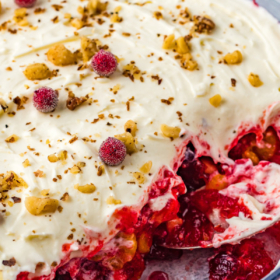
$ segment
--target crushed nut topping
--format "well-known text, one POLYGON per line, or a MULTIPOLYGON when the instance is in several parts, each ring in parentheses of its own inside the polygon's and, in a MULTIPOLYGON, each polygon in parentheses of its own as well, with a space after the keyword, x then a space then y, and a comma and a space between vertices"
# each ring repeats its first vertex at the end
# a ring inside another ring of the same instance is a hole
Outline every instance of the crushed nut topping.
POLYGON ((55 199, 47 198, 40 198, 33 196, 29 197, 28 196, 25 200, 25 206, 29 213, 33 215, 39 215, 49 213, 53 213, 57 210, 59 203, 59 201, 55 199))
POLYGON ((243 61, 243 57, 241 52, 237 50, 237 51, 232 52, 234 53, 229 53, 224 57, 224 61, 225 63, 230 65, 239 64, 243 61))
POLYGON ((215 107, 216 107, 216 108, 220 106, 222 101, 222 98, 220 94, 218 94, 214 96, 209 99, 210 104, 215 107))
POLYGON ((68 109, 72 111, 79 106, 88 100, 88 97, 79 97, 81 98, 74 96, 76 95, 72 92, 69 92, 67 102, 66 100, 66 105, 68 109))
POLYGON ((25 71, 23 72, 27 79, 30 80, 44 80, 50 78, 52 75, 52 73, 48 67, 43 63, 34 63, 36 64, 32 64, 26 67, 25 71))
POLYGON ((199 16, 194 16, 193 19, 194 20, 195 32, 200 33, 202 33, 211 34, 215 28, 215 23, 210 19, 205 17, 199 16))
POLYGON ((180 135, 181 129, 177 127, 171 127, 165 124, 162 124, 161 127, 161 131, 164 136, 167 137, 171 138, 171 140, 178 138, 180 135))
POLYGON ((80 192, 86 194, 90 194, 96 191, 96 187, 95 185, 91 183, 92 184, 87 184, 82 186, 78 185, 75 186, 76 189, 80 192))
POLYGON ((122 204, 122 202, 121 201, 116 199, 112 196, 109 196, 106 201, 106 203, 110 205, 114 204, 115 205, 122 204))
POLYGON ((14 134, 5 139, 5 142, 9 143, 13 143, 17 141, 19 138, 17 135, 14 134))
POLYGON ((137 128, 137 124, 134 121, 130 120, 126 122, 124 126, 125 131, 131 133, 134 138, 136 135, 137 128))
POLYGON ((249 77, 248 75, 248 80, 253 87, 259 87, 263 85, 263 83, 260 78, 257 74, 250 73, 249 77))

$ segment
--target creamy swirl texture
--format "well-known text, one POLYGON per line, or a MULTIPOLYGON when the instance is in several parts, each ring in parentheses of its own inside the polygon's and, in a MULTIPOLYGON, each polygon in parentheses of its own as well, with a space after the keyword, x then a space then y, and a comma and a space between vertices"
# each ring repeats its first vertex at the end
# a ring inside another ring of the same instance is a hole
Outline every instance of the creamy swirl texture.
MULTIPOLYGON (((12 170, 28 184, 26 188, 20 187, 9 190, 7 199, 0 206, 0 249, 1 261, 15 258, 17 264, 11 267, 0 264, 4 280, 13 280, 20 271, 29 271, 35 273, 37 263, 45 263, 45 268, 39 273, 48 275, 54 262, 59 263, 64 255, 62 248, 63 244, 72 243, 73 256, 80 256, 79 243, 89 242, 89 236, 109 240, 117 231, 111 218, 115 210, 126 205, 140 210, 146 201, 147 189, 156 178, 161 167, 166 166, 171 170, 178 154, 176 147, 191 138, 200 154, 211 155, 216 161, 232 162, 227 156, 229 147, 240 131, 258 125, 264 130, 274 119, 278 112, 280 97, 280 56, 278 51, 280 46, 280 31, 277 21, 265 11, 244 0, 195 0, 109 1, 107 8, 108 15, 90 20, 94 24, 77 30, 68 23, 63 14, 68 13, 73 17, 82 17, 76 9, 87 2, 73 0, 61 1, 59 8, 52 6, 58 2, 39 0, 36 7, 28 9, 27 21, 33 26, 18 27, 13 20, 14 10, 18 7, 10 0, 2 0, 1 24, 6 22, 7 28, 2 26, 0 48, 0 96, 9 105, 8 114, 3 112, 0 118, 0 172, 5 174, 12 170), (119 58, 118 70, 109 78, 100 78, 88 67, 70 66, 58 67, 48 61, 46 54, 51 44, 62 42, 72 51, 79 49, 81 36, 97 39, 119 58), (198 70, 192 71, 182 69, 172 50, 164 50, 162 46, 165 37, 174 34, 176 38, 188 35, 193 26, 193 22, 183 23, 179 15, 187 6, 193 15, 209 16, 216 24, 213 34, 198 34, 191 41, 193 57, 198 64, 198 70), (137 123, 137 152, 127 157, 121 166, 113 167, 105 166, 104 174, 98 176, 98 167, 102 164, 98 156, 99 145, 108 137, 124 133, 124 125, 129 119, 137 123), (32 92, 42 86, 50 87, 59 91, 59 105, 54 112, 46 114, 38 112, 32 105, 32 92), (25 206, 26 198, 31 196, 42 197, 42 192, 59 201, 60 209, 55 213, 36 216, 29 213, 25 206), (32 82, 26 79, 22 71, 31 63, 44 63, 52 70, 57 70, 57 76, 52 79, 32 82), (69 90, 79 97, 87 95, 92 99, 92 104, 85 103, 72 111, 65 108, 69 90), (133 80, 122 75, 125 66, 133 62, 143 74, 143 80, 133 80), (226 54, 238 50, 243 54, 243 62, 238 65, 227 65, 220 62, 226 54), (180 137, 172 141, 161 133, 161 124, 181 128, 180 137), (152 161, 152 168, 140 185, 133 176, 147 161, 152 161), (248 80, 249 73, 258 74, 264 84, 260 88, 253 87, 248 80), (47 156, 67 150, 67 160, 50 162, 47 156), (79 191, 76 187, 93 183, 97 189, 92 193, 86 194, 79 191), (19 110, 12 100, 17 97, 28 97, 23 109, 19 110), (118 14, 124 20, 116 23, 111 22, 110 13, 120 6, 118 14), (218 108, 212 106, 209 99, 219 93, 223 100, 218 108), (78 174, 72 174, 70 169, 75 165, 81 166, 78 174), (5 140, 15 134, 19 139, 11 144, 5 140), (69 196, 69 200, 59 200, 66 192, 69 196), (158 11, 164 16, 158 20, 154 15, 158 11), (21 203, 16 203, 11 197, 21 198, 21 203), (25 160, 30 161, 28 166, 22 165, 25 160), (40 7, 43 13, 34 13, 40 7), (237 82, 235 87, 232 83, 233 78, 237 82)), ((155 203, 154 209, 163 209, 164 199, 155 203)), ((279 179, 279 173, 271 172, 274 177, 279 179)))

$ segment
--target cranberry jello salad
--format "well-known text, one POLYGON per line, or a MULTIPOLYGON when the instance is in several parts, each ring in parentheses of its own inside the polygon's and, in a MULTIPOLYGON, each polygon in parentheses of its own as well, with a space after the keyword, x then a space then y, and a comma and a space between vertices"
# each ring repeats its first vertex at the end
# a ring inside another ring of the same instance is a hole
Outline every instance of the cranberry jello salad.
MULTIPOLYGON (((147 260, 179 258, 182 251, 169 248, 200 247, 221 247, 210 261, 210 279, 260 279, 276 266, 265 251, 263 242, 250 237, 278 222, 280 218, 280 69, 280 31, 277 21, 263 9, 246 0, 117 0, 60 0, 1 0, 0 30, 0 107, 0 201, 0 280, 74 280, 100 279, 135 280, 140 279, 147 260), (220 265, 226 262, 231 262, 223 270, 220 265), (243 255, 250 264, 245 266, 243 255), (235 261, 228 261, 230 253, 235 261)), ((155 272, 150 279, 167 279, 165 273, 155 272)))

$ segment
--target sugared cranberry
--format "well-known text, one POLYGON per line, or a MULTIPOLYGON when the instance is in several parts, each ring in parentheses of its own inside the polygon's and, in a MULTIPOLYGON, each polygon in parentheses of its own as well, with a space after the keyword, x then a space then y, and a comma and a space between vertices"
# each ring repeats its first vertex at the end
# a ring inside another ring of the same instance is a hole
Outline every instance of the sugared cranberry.
POLYGON ((91 61, 91 64, 93 69, 98 75, 107 77, 111 75, 116 71, 118 64, 118 63, 115 56, 111 53, 103 50, 101 49, 99 52, 94 55, 91 61))
POLYGON ((48 87, 42 87, 35 91, 33 97, 33 104, 36 109, 41 112, 45 113, 52 112, 57 107, 58 103, 58 92, 48 87))
POLYGON ((116 166, 122 163, 124 160, 126 156, 126 148, 125 144, 121 141, 115 138, 111 137, 108 137, 101 145, 99 151, 99 155, 102 161, 106 164, 110 166, 116 166))
POLYGON ((19 7, 23 7, 28 8, 32 7, 36 4, 37 0, 15 0, 15 2, 19 7))
POLYGON ((167 273, 160 271, 156 271, 152 273, 151 273, 148 279, 149 280, 169 280, 169 277, 167 273))

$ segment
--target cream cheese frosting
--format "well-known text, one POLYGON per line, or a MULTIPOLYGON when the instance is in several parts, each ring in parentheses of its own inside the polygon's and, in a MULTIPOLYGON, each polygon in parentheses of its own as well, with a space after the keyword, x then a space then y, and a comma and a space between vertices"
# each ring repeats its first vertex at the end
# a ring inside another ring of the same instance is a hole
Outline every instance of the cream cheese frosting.
MULTIPOLYGON (((0 49, 0 96, 9 106, 9 114, 2 112, 0 120, 0 158, 1 174, 12 170, 27 183, 28 188, 16 188, 8 192, 10 203, 1 204, 0 248, 1 260, 16 259, 16 265, 11 267, 0 264, 4 280, 13 280, 20 271, 35 272, 36 265, 41 261, 46 264, 41 274, 49 275, 53 262, 58 263, 63 257, 62 244, 72 242, 73 257, 80 254, 78 240, 84 244, 89 241, 85 233, 98 234, 107 240, 116 232, 111 216, 118 207, 131 206, 139 210, 145 203, 148 188, 156 178, 160 169, 166 165, 171 171, 178 155, 178 147, 191 139, 201 155, 210 155, 217 161, 232 162, 227 156, 230 145, 239 133, 258 125, 264 130, 276 118, 279 107, 280 69, 280 57, 278 51, 280 43, 280 31, 277 21, 263 9, 254 7, 252 3, 244 0, 198 0, 108 1, 107 11, 110 15, 120 5, 119 16, 123 18, 122 22, 112 23, 108 17, 102 17, 102 22, 93 19, 93 27, 85 27, 78 30, 66 24, 65 13, 70 13, 72 17, 81 17, 76 8, 87 3, 73 0, 61 1, 59 10, 52 6, 58 1, 38 1, 37 6, 28 10, 27 20, 33 27, 18 27, 12 20, 16 5, 10 0, 2 0, 1 23, 7 22, 7 29, 2 27, 0 49), (78 65, 58 67, 48 61, 46 53, 51 44, 62 42, 72 51, 79 49, 81 36, 97 39, 119 58, 118 70, 109 78, 100 78, 88 68, 77 70, 78 65), (198 64, 198 70, 190 71, 181 68, 173 52, 162 49, 164 36, 174 34, 176 38, 188 35, 194 22, 182 24, 179 15, 187 6, 193 15, 208 15, 217 26, 211 35, 201 34, 191 39, 192 54, 198 64), (97 168, 102 164, 98 156, 99 145, 107 138, 124 132, 124 125, 129 119, 137 123, 138 130, 136 135, 138 152, 126 157, 122 165, 115 167, 105 167, 105 174, 97 176, 97 168), (59 91, 59 106, 53 113, 45 114, 36 111, 32 104, 32 93, 41 86, 48 86, 59 91), (42 197, 42 190, 47 190, 51 198, 58 199, 61 209, 52 214, 33 216, 27 210, 24 202, 28 196, 42 197), (44 63, 52 70, 59 70, 57 76, 47 80, 33 82, 26 79, 22 71, 31 63, 44 63), (65 107, 69 89, 78 97, 88 95, 93 101, 92 105, 84 104, 72 112, 65 107), (143 73, 144 81, 130 79, 122 75, 123 68, 132 61, 143 73), (243 62, 239 65, 227 65, 219 62, 226 54, 238 50, 243 54, 243 62), (181 137, 171 141, 160 132, 161 124, 181 128, 181 137), (152 170, 145 177, 145 182, 139 184, 132 175, 148 161, 152 161, 152 170), (258 74, 264 84, 256 89, 247 81, 250 73, 258 74), (96 191, 91 194, 80 193, 75 186, 91 183, 96 186, 96 191), (64 161, 50 162, 47 156, 67 150, 68 158, 64 161), (12 101, 16 96, 29 98, 21 111, 12 101), (222 104, 216 108, 210 104, 209 99, 217 94, 222 96, 222 104), (78 174, 72 174, 69 169, 81 162, 86 164, 78 174), (12 144, 4 141, 13 134, 19 139, 12 144), (158 10, 163 14, 163 19, 157 19, 153 16, 158 10), (70 194, 68 202, 59 199, 66 193, 70 194), (37 7, 45 9, 44 13, 34 13, 37 7), (12 197, 20 198, 22 203, 13 203, 12 197), (24 168, 23 163, 27 158, 30 165, 24 168), (169 105, 161 101, 173 98, 169 105), (232 86, 231 79, 236 79, 236 87, 232 86), (121 204, 108 204, 108 199, 121 204), (113 88, 119 88, 115 94, 113 88)), ((154 202, 154 209, 162 209, 168 196, 154 202)), ((264 227, 270 222, 262 220, 256 229, 264 227)), ((279 178, 279 172, 273 172, 273 178, 279 178)))

